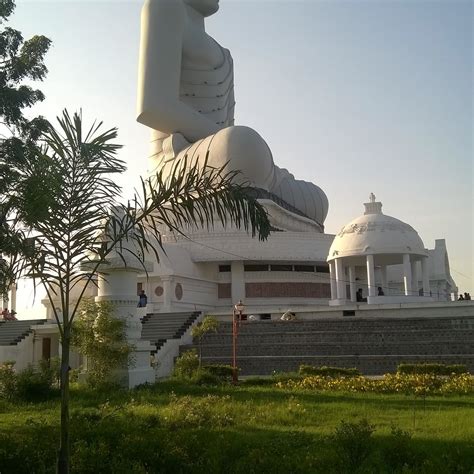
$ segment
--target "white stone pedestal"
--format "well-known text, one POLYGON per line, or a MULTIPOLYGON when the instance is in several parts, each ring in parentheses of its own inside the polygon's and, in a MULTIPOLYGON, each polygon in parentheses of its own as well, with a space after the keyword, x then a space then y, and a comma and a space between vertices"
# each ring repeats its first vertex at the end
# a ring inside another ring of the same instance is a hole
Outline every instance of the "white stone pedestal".
POLYGON ((134 347, 129 366, 114 371, 113 378, 124 387, 132 388, 141 384, 155 382, 155 371, 151 364, 150 352, 156 348, 148 341, 141 341, 142 324, 139 317, 138 305, 138 298, 136 294, 137 282, 137 274, 143 272, 143 267, 135 262, 127 262, 126 266, 121 258, 108 259, 108 264, 100 267, 99 272, 99 282, 98 295, 95 299, 96 302, 106 301, 112 304, 114 308, 114 317, 121 320, 125 323, 126 341, 134 347))

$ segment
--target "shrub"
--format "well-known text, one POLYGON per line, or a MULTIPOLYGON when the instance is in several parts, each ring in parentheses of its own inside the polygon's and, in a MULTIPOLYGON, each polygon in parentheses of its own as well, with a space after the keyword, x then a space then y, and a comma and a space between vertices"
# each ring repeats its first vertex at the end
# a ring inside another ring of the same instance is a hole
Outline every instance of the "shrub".
POLYGON ((352 377, 361 375, 359 370, 355 368, 347 368, 329 367, 325 366, 317 367, 302 364, 299 368, 299 374, 304 376, 309 375, 316 375, 330 377, 352 377))
POLYGON ((15 363, 16 362, 8 361, 0 365, 0 398, 7 399, 7 400, 14 399, 16 395, 16 389, 17 379, 16 374, 13 368, 15 363))
POLYGON ((216 364, 212 365, 207 365, 203 366, 203 369, 217 378, 220 382, 228 382, 232 380, 233 374, 233 367, 229 365, 221 365, 216 364))
POLYGON ((349 392, 356 393, 360 392, 413 394, 419 396, 453 394, 465 394, 474 393, 474 378, 467 374, 455 375, 448 377, 440 377, 430 374, 385 374, 382 379, 370 379, 362 376, 352 377, 341 377, 337 378, 314 375, 305 377, 282 380, 276 383, 277 388, 349 392))
POLYGON ((128 343, 125 334, 126 322, 116 318, 113 315, 114 308, 110 302, 95 302, 91 299, 84 299, 81 304, 78 317, 72 327, 72 344, 78 352, 87 358, 87 384, 96 387, 113 383, 110 379, 112 373, 116 369, 132 363, 131 356, 134 347, 128 343))
POLYGON ((370 452, 372 445, 372 435, 376 428, 369 423, 367 419, 363 419, 356 423, 352 423, 341 421, 340 425, 336 428, 332 438, 335 448, 339 455, 342 462, 353 471, 364 461, 370 452))
POLYGON ((199 358, 196 350, 194 349, 185 352, 176 358, 173 372, 173 376, 180 379, 191 379, 196 372, 199 368, 199 358))
POLYGON ((202 365, 202 341, 205 335, 212 332, 216 333, 219 327, 219 323, 217 319, 213 316, 208 315, 203 318, 203 320, 193 327, 191 333, 193 338, 197 339, 198 343, 199 351, 199 364, 202 365))
POLYGON ((55 362, 51 368, 48 361, 42 361, 36 366, 31 365, 18 373, 13 370, 14 363, 8 362, 0 366, 0 397, 9 400, 37 401, 49 398, 56 392, 57 384, 57 363, 55 362))
POLYGON ((223 427, 232 425, 234 421, 232 413, 233 408, 230 404, 230 396, 225 396, 221 397, 213 395, 208 395, 204 397, 193 397, 188 395, 179 397, 172 393, 169 405, 164 410, 165 414, 164 421, 171 427, 175 429, 192 427, 196 428, 205 427, 223 427))
POLYGON ((228 382, 232 380, 233 370, 231 366, 227 365, 207 365, 200 368, 199 357, 195 349, 183 353, 176 359, 173 374, 174 377, 179 379, 191 381, 199 385, 219 385, 217 384, 228 382))
POLYGON ((195 372, 190 380, 194 383, 198 385, 218 385, 222 383, 222 380, 217 376, 205 369, 201 368, 195 372))
POLYGON ((382 452, 385 465, 395 472, 402 470, 406 467, 415 467, 421 460, 421 456, 413 449, 412 434, 409 432, 403 430, 393 425, 391 427, 391 435, 387 441, 387 445, 383 448, 382 452))
POLYGON ((430 374, 444 376, 448 376, 454 374, 464 374, 469 372, 466 365, 459 364, 455 365, 451 365, 432 363, 420 363, 418 364, 404 363, 398 365, 397 373, 406 374, 430 374))

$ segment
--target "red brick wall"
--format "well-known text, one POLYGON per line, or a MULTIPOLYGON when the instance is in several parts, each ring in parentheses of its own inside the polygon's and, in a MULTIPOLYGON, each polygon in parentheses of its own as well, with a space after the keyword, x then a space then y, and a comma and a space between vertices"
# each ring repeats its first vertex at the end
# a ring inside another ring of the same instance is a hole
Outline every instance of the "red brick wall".
POLYGON ((260 298, 264 297, 268 298, 285 297, 318 298, 330 298, 330 284, 322 283, 298 282, 264 282, 260 283, 246 283, 246 298, 260 298))
POLYGON ((231 284, 229 283, 219 283, 218 286, 218 298, 221 299, 227 299, 231 298, 231 284))

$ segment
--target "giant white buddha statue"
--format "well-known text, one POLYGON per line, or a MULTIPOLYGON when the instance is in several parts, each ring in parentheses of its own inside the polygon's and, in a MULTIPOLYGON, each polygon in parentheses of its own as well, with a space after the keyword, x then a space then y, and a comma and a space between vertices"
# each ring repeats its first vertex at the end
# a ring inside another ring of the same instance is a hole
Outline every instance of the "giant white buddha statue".
POLYGON ((328 209, 328 199, 319 187, 309 182, 297 180, 285 169, 281 169, 274 164, 271 151, 262 137, 251 128, 234 125, 234 111, 235 107, 233 63, 231 53, 205 32, 205 18, 217 12, 219 7, 219 0, 146 0, 142 10, 138 95, 138 121, 152 129, 151 173, 160 167, 171 168, 172 163, 187 155, 189 161, 208 159, 208 165, 220 168, 227 163, 229 168, 242 171, 242 177, 254 187, 264 191, 265 196, 279 202, 284 201, 289 209, 300 213, 323 226, 328 209))

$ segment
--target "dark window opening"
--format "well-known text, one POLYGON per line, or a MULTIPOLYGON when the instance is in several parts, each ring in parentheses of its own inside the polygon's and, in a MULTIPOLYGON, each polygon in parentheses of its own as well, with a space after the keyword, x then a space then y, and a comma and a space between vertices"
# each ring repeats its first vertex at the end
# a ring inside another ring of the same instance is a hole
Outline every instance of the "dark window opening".
POLYGON ((355 316, 355 310, 343 310, 343 316, 355 316))
POLYGON ((330 273, 329 266, 330 265, 319 265, 317 266, 316 267, 316 271, 319 273, 330 273))
POLYGON ((314 266, 310 265, 296 265, 295 264, 294 269, 296 272, 314 272, 315 270, 314 266))
POLYGON ((231 265, 219 265, 219 272, 231 272, 231 265))
POLYGON ((270 265, 270 270, 273 271, 293 271, 293 266, 291 265, 270 265))
POLYGON ((244 265, 244 271, 249 272, 268 271, 268 265, 258 264, 250 264, 248 265, 244 265))
POLYGON ((261 320, 271 320, 271 314, 261 314, 260 317, 261 320))

